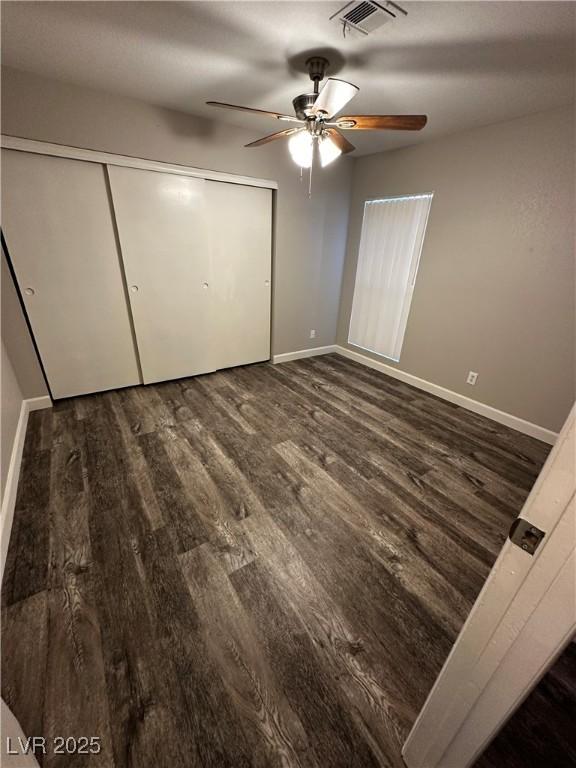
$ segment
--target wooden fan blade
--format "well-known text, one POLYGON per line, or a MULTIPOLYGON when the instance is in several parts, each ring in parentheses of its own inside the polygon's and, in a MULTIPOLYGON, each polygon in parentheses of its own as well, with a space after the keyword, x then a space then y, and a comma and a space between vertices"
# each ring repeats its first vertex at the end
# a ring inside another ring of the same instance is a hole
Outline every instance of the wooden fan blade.
POLYGON ((348 141, 339 131, 333 128, 328 128, 323 132, 331 138, 341 151, 343 155, 344 154, 351 152, 355 149, 355 146, 348 141))
POLYGON ((341 129, 348 130, 420 130, 427 124, 427 115, 352 115, 340 117, 331 124, 341 129))
POLYGON ((292 128, 283 131, 277 132, 267 136, 261 138, 250 143, 245 145, 245 147, 258 147, 280 138, 287 137, 303 129, 297 128, 292 128))
POLYGON ((285 121, 303 123, 303 121, 293 116, 286 115, 270 111, 252 108, 239 105, 235 105, 213 101, 207 101, 206 104, 211 106, 215 106, 221 108, 247 112, 250 113, 266 116, 285 121))

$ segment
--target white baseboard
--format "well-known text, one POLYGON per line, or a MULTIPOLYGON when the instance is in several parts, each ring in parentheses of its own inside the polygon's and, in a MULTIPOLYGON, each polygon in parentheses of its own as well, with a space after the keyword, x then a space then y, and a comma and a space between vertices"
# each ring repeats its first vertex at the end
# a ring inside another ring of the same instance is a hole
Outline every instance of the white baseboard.
POLYGON ((488 405, 480 402, 391 366, 339 345, 326 346, 292 352, 273 356, 272 360, 274 364, 313 356, 336 353, 381 372, 471 411, 549 444, 553 445, 559 435, 555 432, 488 405))
POLYGON ((485 404, 393 367, 336 344, 334 351, 343 356, 374 369, 471 411, 477 413, 551 445, 555 443, 558 434, 550 430, 485 404))
POLYGON ((24 445, 29 413, 36 410, 52 407, 52 402, 49 396, 24 399, 21 405, 20 413, 11 453, 0 514, 0 584, 3 577, 4 569, 12 525, 24 445))
POLYGON ((326 346, 300 350, 288 353, 279 354, 272 357, 272 361, 274 364, 286 362, 293 360, 309 357, 333 353, 341 349, 335 345, 329 345, 331 346, 326 346))
POLYGON ((23 401, 23 405, 26 404, 27 409, 28 413, 33 411, 40 410, 52 407, 52 401, 49 395, 33 398, 28 398, 23 401))

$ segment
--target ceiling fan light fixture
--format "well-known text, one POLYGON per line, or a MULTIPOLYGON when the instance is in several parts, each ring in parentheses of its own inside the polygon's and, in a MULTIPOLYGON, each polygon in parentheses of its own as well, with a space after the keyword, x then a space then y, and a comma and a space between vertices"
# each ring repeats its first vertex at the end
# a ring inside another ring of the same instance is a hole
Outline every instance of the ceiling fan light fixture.
MULTIPOLYGON (((205 102, 211 106, 267 117, 293 124, 285 129, 257 139, 245 145, 250 148, 263 146, 280 139, 287 139, 291 156, 300 169, 308 168, 312 179, 312 167, 315 161, 315 142, 318 146, 319 161, 324 168, 341 155, 353 152, 356 147, 339 131, 403 130, 421 130, 427 123, 427 115, 339 115, 343 108, 358 92, 359 88, 350 82, 331 77, 326 79, 320 91, 319 84, 324 78, 330 62, 322 56, 318 55, 309 58, 306 62, 310 77, 314 84, 314 92, 301 94, 293 99, 294 116, 273 111, 214 101, 205 102)), ((386 0, 386 7, 374 0, 352 0, 338 14, 343 24, 358 24, 372 14, 376 17, 378 10, 391 16, 395 16, 390 7, 405 14, 403 10, 390 0, 386 0)), ((371 29, 363 29, 366 34, 371 29)))
POLYGON ((342 150, 338 147, 331 137, 327 136, 323 136, 320 141, 319 144, 320 159, 322 167, 327 166, 342 154, 342 150))
POLYGON ((313 136, 306 130, 302 130, 292 136, 289 140, 288 145, 290 153, 294 162, 302 168, 307 168, 311 167, 313 159, 313 136))

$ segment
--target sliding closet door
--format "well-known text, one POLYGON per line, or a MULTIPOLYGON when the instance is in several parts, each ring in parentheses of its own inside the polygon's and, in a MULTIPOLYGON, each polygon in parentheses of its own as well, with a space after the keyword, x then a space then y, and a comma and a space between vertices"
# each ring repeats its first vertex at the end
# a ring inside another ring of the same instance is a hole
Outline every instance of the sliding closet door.
POLYGON ((98 164, 2 149, 2 225, 8 248, 53 396, 59 398, 110 389, 139 383, 139 375, 104 169, 98 164))
POLYGON ((210 231, 210 248, 213 272, 213 328, 215 363, 216 368, 223 368, 266 360, 270 358, 271 257, 272 237, 272 191, 267 189, 220 182, 206 181, 210 231))
POLYGON ((214 370, 210 331, 211 274, 206 232, 205 180, 160 172, 110 166, 108 170, 126 275, 144 382, 148 383, 194 375, 214 370))

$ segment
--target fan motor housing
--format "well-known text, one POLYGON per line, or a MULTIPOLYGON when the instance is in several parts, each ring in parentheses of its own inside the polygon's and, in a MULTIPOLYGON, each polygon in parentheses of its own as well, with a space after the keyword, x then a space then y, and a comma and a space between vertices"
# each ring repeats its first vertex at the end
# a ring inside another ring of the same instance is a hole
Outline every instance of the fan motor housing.
POLYGON ((311 93, 306 94, 302 94, 293 99, 293 105, 295 112, 297 118, 304 120, 310 115, 310 110, 317 98, 317 94, 311 93))

